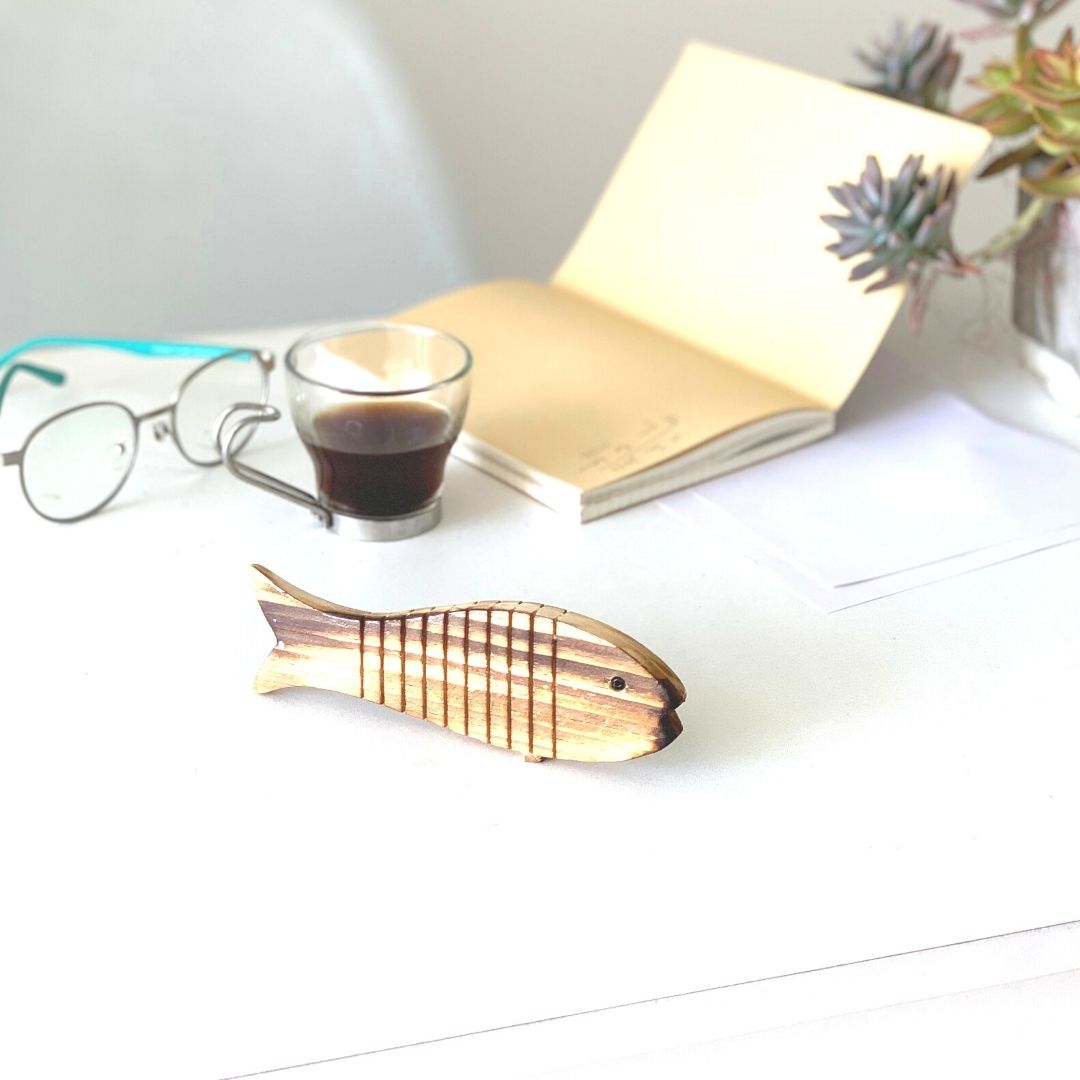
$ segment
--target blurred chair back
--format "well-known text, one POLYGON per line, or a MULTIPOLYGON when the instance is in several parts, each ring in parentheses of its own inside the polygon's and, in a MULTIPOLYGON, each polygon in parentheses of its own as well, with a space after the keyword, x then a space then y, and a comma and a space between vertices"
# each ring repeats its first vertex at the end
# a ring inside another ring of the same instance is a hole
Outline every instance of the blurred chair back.
POLYGON ((97 0, 89 5, 60 0, 2 0, 0 18, 0 343, 45 333, 157 335, 387 313, 467 279, 472 271, 450 185, 393 64, 359 4, 340 0, 242 0, 171 3, 161 0, 97 0))

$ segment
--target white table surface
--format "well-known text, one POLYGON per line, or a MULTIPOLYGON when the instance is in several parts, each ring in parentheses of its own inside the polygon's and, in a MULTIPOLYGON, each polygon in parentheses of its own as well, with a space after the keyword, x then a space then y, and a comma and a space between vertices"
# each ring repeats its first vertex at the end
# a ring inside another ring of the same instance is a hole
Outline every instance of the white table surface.
MULTIPOLYGON (((832 615, 815 613, 747 559, 684 530, 651 504, 579 528, 465 465, 450 465, 442 526, 407 543, 368 546, 326 535, 306 513, 147 441, 132 482, 109 511, 74 527, 46 524, 23 505, 14 469, 0 470, 4 586, 0 592, 0 858, 3 865, 0 1074, 218 1078, 345 1057, 311 1077, 380 1075, 404 1046, 585 1012, 584 1025, 627 1013, 597 1011, 960 942, 1068 922, 1080 916, 1077 654, 1080 647, 1080 544, 1071 544, 832 615), (247 564, 258 560, 315 594, 377 610, 497 598, 545 600, 592 615, 635 634, 674 666, 688 687, 683 736, 661 754, 621 765, 523 764, 520 758, 368 704, 315 690, 255 696, 250 680, 274 640, 253 601, 247 564)), ((979 976, 977 963, 941 993, 1080 967, 1073 927, 979 976)), ((133 405, 163 401, 184 367, 147 363, 78 375, 87 400, 123 383, 133 405)), ((4 406, 2 450, 58 401, 47 388, 23 385, 4 406)), ((310 470, 285 426, 262 434, 251 460, 301 480, 310 470)), ((530 1071, 513 1037, 483 1067, 502 1077, 530 1071)), ((697 1043, 741 1030, 711 1026, 727 1005, 694 1020, 697 1043)), ((296 331, 269 331, 237 340, 283 348, 296 331)), ((817 1015, 811 986, 797 1018, 817 1015)))

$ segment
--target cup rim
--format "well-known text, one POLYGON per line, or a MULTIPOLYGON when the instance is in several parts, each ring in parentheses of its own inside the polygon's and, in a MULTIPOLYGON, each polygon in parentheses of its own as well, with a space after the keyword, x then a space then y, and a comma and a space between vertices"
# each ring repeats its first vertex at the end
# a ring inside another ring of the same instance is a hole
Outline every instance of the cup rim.
POLYGON ((359 322, 318 327, 304 334, 289 347, 285 355, 285 366, 288 372, 304 382, 341 394, 362 397, 402 397, 426 393, 457 381, 469 373, 473 365, 472 353, 468 346, 457 337, 444 331, 418 324, 380 320, 366 320, 359 322), (301 348, 332 338, 364 333, 376 330, 404 331, 431 338, 443 338, 457 345, 463 351, 464 359, 460 368, 445 378, 417 387, 382 390, 356 390, 346 388, 314 378, 299 371, 296 365, 296 357, 301 348))

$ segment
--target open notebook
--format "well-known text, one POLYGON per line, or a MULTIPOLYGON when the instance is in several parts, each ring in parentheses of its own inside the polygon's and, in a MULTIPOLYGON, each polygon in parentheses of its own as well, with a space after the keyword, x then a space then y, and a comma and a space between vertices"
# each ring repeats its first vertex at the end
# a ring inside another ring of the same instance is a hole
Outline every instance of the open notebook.
POLYGON ((833 208, 826 186, 859 176, 867 154, 877 154, 886 170, 897 170, 907 153, 922 153, 931 167, 942 161, 966 176, 990 142, 983 128, 709 46, 688 45, 580 236, 550 282, 502 281, 467 288, 400 313, 398 318, 451 332, 469 345, 475 358, 472 401, 456 454, 557 510, 586 520, 799 446, 832 432, 834 415, 858 381, 903 300, 900 288, 868 296, 847 280, 848 268, 823 249, 836 236, 818 217, 833 208))

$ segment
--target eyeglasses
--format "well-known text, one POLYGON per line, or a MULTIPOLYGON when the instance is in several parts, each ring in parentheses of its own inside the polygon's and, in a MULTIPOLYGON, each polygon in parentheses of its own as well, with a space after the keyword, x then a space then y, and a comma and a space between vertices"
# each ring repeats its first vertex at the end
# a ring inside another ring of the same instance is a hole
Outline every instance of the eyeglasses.
POLYGON ((77 406, 55 415, 35 428, 19 450, 0 455, 0 466, 18 466, 22 490, 33 511, 53 522, 76 522, 97 513, 117 495, 131 474, 138 448, 140 424, 153 419, 155 437, 170 435, 182 456, 194 465, 205 467, 221 464, 216 431, 222 415, 238 403, 266 404, 274 358, 269 351, 228 346, 96 338, 38 338, 26 342, 0 356, 0 408, 13 377, 24 373, 59 387, 67 380, 63 372, 20 360, 24 354, 37 349, 83 347, 111 349, 151 358, 181 358, 205 360, 181 382, 168 404, 138 415, 120 402, 102 401, 77 406))

